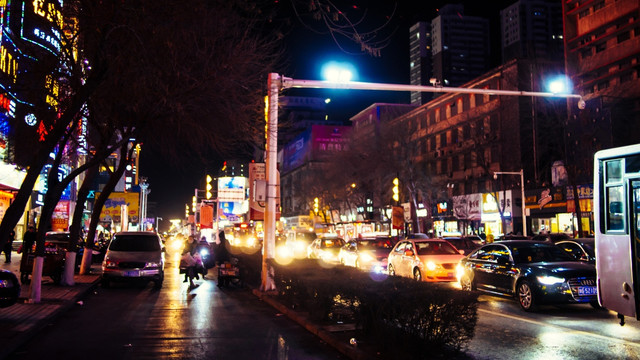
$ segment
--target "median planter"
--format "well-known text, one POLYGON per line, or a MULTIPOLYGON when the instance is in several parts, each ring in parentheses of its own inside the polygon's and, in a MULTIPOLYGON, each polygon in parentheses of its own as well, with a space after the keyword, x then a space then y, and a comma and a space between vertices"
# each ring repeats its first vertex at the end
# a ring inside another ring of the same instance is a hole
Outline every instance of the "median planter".
POLYGON ((426 358, 452 351, 460 351, 472 339, 477 321, 477 293, 463 292, 445 285, 418 282, 408 279, 393 277, 377 277, 350 267, 338 266, 326 268, 314 260, 300 260, 285 266, 273 262, 278 300, 289 308, 307 312, 311 320, 324 324, 352 322, 356 324, 356 336, 360 341, 374 345, 378 353, 400 355, 410 358, 426 358))

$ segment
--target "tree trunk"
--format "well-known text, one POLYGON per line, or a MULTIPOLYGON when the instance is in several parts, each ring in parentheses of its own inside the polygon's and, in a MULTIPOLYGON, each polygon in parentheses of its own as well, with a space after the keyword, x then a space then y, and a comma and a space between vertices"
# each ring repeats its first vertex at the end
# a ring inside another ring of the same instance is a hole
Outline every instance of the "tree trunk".
POLYGON ((44 261, 44 257, 39 255, 34 258, 30 287, 30 291, 29 295, 28 302, 33 303, 39 303, 41 300, 41 287, 43 267, 44 261))
POLYGON ((76 251, 67 251, 65 257, 65 262, 64 271, 62 275, 61 284, 67 286, 71 286, 75 285, 74 272, 75 274, 75 265, 76 261, 77 253, 76 251))
MULTIPOLYGON (((77 244, 80 238, 80 234, 83 227, 82 220, 85 207, 85 203, 91 187, 93 180, 98 172, 99 163, 97 163, 88 169, 85 174, 82 185, 78 191, 77 197, 77 201, 70 230, 70 246, 77 244)), ((92 252, 88 248, 93 246, 93 238, 85 238, 84 253, 82 260, 83 265, 87 260, 90 269, 92 252), (88 255, 88 260, 85 259, 88 255)), ((63 280, 65 283, 74 282, 73 277, 75 270, 75 259, 73 265, 74 271, 70 272, 65 270, 65 277, 63 280)))

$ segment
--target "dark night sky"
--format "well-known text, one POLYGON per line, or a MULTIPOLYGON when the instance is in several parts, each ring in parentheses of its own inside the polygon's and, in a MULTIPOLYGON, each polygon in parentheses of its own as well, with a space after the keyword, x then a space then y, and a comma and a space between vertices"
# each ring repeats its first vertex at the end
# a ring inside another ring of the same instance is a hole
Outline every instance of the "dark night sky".
MULTIPOLYGON (((357 53, 358 48, 344 39, 338 41, 343 47, 353 49, 354 53, 347 53, 340 49, 329 35, 317 34, 298 24, 285 39, 286 55, 289 59, 287 70, 282 75, 298 79, 321 79, 321 66, 330 60, 349 62, 358 69, 358 81, 388 83, 409 84, 409 27, 418 21, 429 21, 437 15, 437 8, 448 1, 431 1, 427 2, 401 1, 391 22, 383 31, 386 34, 392 33, 391 43, 381 51, 381 56, 375 57, 365 54, 357 53)), ((153 148, 143 148, 141 155, 140 174, 149 178, 150 187, 149 202, 156 203, 155 212, 152 203, 149 209, 149 216, 161 216, 165 221, 160 223, 162 231, 167 227, 169 219, 184 218, 184 204, 189 203, 196 187, 203 187, 205 174, 219 168, 223 160, 214 156, 205 164, 192 158, 186 158, 178 165, 174 165, 164 159, 154 156, 153 148)), ((332 101, 329 105, 328 111, 330 118, 346 120, 374 102, 400 103, 409 103, 409 94, 399 92, 330 90, 288 90, 284 95, 331 97, 332 101)), ((499 11, 517 0, 505 0, 479 1, 459 1, 465 5, 465 15, 486 17, 490 19, 491 26, 493 66, 498 66, 500 58, 499 35, 499 11)), ((390 14, 393 8, 392 1, 375 2, 377 8, 368 10, 366 18, 372 26, 376 27, 384 23, 384 14, 390 14)), ((370 7, 369 1, 349 1, 349 6, 359 3, 370 7)), ((290 6, 290 1, 283 1, 281 6, 290 6)), ((315 28, 320 29, 316 23, 315 28)))

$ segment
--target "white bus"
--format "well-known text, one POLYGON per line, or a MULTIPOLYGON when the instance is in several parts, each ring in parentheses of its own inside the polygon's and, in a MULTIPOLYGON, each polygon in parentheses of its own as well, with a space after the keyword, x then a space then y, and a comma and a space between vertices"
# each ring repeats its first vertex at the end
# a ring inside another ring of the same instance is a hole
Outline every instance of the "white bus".
POLYGON ((594 184, 595 240, 598 296, 600 304, 610 310, 617 312, 622 325, 624 325, 624 316, 634 317, 640 321, 640 305, 639 300, 640 286, 640 144, 604 150, 596 153, 594 159, 594 184))

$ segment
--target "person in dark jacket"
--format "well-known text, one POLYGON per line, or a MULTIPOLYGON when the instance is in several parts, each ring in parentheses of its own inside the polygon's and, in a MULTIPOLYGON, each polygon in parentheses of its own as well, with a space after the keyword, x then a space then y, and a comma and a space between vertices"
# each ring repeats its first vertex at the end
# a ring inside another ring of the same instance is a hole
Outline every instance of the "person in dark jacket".
POLYGON ((3 251, 5 254, 5 263, 11 263, 11 258, 12 246, 13 242, 15 239, 15 231, 11 230, 9 237, 7 241, 4 246, 3 251))
POLYGON ((227 286, 229 283, 229 279, 220 275, 220 267, 226 262, 230 262, 230 256, 228 247, 229 245, 225 238, 224 231, 220 231, 218 235, 220 242, 217 247, 215 253, 215 261, 218 266, 218 287, 227 286))

